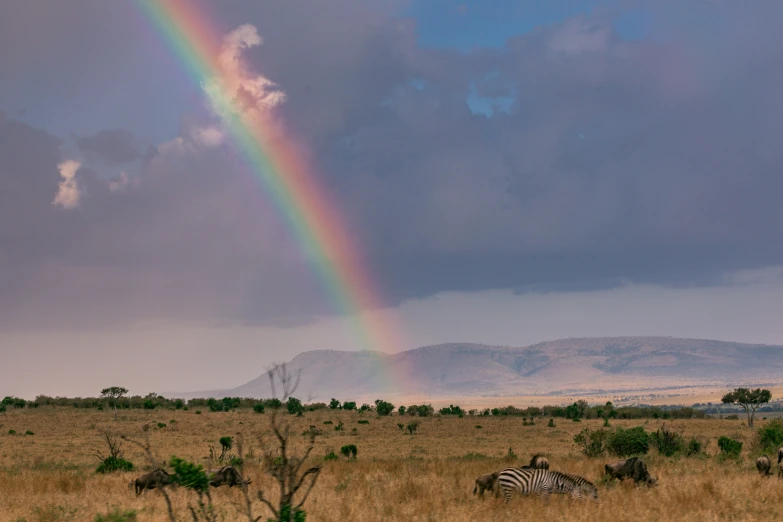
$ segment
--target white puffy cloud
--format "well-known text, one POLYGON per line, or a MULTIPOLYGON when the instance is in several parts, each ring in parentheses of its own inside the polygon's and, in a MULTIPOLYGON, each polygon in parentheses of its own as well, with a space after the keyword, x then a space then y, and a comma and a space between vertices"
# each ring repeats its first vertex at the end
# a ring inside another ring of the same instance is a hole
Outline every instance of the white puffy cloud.
POLYGON ((286 98, 285 93, 279 89, 276 83, 263 76, 251 72, 242 57, 242 52, 246 49, 260 45, 263 41, 258 34, 255 26, 248 24, 240 26, 226 36, 219 57, 220 68, 218 75, 206 81, 203 87, 209 98, 216 113, 227 119, 239 114, 246 118, 255 119, 264 116, 268 109, 284 102, 286 98))
POLYGON ((76 173, 81 166, 80 162, 73 160, 67 160, 57 165, 62 178, 58 190, 52 203, 54 205, 58 205, 65 209, 71 209, 75 208, 79 205, 80 197, 80 192, 76 177, 76 173))

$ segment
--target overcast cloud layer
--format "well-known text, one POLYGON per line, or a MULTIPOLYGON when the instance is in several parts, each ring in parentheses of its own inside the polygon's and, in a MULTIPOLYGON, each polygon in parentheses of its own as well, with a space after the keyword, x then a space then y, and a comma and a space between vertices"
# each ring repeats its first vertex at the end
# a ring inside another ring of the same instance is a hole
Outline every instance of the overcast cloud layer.
MULTIPOLYGON (((506 289, 523 292, 592 290, 636 283, 683 287, 743 283, 725 274, 783 264, 783 147, 783 31, 783 1, 618 2, 512 38, 501 48, 467 52, 418 46, 416 23, 356 1, 327 2, 230 2, 215 17, 242 65, 242 86, 253 109, 271 111, 309 151, 312 163, 343 214, 389 306, 443 292, 506 289), (651 38, 625 39, 614 30, 621 15, 641 9, 650 17, 651 38)), ((264 192, 208 105, 206 91, 196 85, 139 13, 124 3, 72 2, 9 2, 0 7, 0 317, 3 330, 109 329, 147 321, 169 324, 297 326, 334 310, 264 192)))

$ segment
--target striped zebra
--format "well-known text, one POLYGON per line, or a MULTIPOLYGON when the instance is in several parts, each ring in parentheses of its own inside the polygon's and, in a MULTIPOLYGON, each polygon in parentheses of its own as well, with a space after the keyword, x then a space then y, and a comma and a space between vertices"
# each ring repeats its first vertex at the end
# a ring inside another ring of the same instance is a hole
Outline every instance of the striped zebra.
POLYGON ((588 498, 598 499, 596 486, 582 477, 565 473, 541 469, 507 468, 500 472, 497 481, 507 503, 509 502, 512 494, 515 490, 524 495, 536 494, 548 500, 550 494, 568 494, 575 499, 584 500, 588 498))

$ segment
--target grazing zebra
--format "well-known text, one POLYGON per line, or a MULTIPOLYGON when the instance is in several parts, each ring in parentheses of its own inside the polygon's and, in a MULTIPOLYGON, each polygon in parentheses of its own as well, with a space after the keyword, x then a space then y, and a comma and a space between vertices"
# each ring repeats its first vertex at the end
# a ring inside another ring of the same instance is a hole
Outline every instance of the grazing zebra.
POLYGON ((540 469, 549 470, 549 462, 547 458, 541 455, 537 454, 532 457, 530 462, 529 467, 533 469, 540 469))
POLYGON ((756 467, 758 471, 762 476, 766 476, 771 475, 770 471, 771 467, 771 461, 767 455, 763 455, 756 460, 756 467))
POLYGON ((500 472, 497 481, 507 503, 509 502, 512 494, 515 490, 524 495, 536 494, 548 500, 549 494, 569 494, 575 499, 583 500, 587 497, 598 500, 597 489, 594 484, 579 476, 558 472, 540 469, 518 468, 506 468, 500 472))

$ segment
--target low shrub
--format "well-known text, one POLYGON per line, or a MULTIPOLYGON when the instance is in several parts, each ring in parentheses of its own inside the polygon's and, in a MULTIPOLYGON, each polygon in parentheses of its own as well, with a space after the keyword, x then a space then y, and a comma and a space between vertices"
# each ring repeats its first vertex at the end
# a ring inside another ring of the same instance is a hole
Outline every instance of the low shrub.
POLYGON ((114 472, 127 472, 132 471, 135 469, 133 464, 129 461, 121 457, 109 456, 103 460, 96 470, 97 473, 104 474, 114 472))
POLYGON ((783 422, 779 420, 775 420, 758 429, 757 432, 757 444, 762 451, 766 451, 774 453, 783 445, 783 422))
POLYGON ((340 451, 345 457, 350 458, 357 458, 357 447, 353 444, 348 444, 350 445, 345 445, 341 447, 340 451))
POLYGON ((686 455, 690 457, 703 455, 705 453, 706 445, 705 443, 695 437, 691 437, 687 444, 686 455))
POLYGON ((360 420, 359 419, 358 424, 369 424, 369 420, 360 420))
POLYGON ((736 457, 740 455, 743 446, 742 442, 726 436, 721 436, 718 440, 718 445, 720 449, 722 455, 729 457, 736 457))
POLYGON ((34 432, 30 430, 27 430, 25 433, 25 435, 32 436, 34 435, 34 432))
POLYGON ((408 423, 406 427, 409 432, 411 435, 415 433, 416 433, 419 423, 418 421, 412 421, 408 423))
POLYGON ((619 428, 606 440, 606 447, 610 452, 619 457, 626 457, 646 454, 649 450, 649 435, 641 425, 630 429, 619 428))
POLYGON ((323 457, 325 461, 337 460, 340 458, 332 451, 331 451, 323 457))
POLYGON ((574 437, 574 442, 581 448, 583 453, 589 457, 597 457, 603 455, 606 450, 606 443, 610 433, 603 429, 591 430, 589 428, 585 428, 574 437))
POLYGON ((550 418, 547 425, 548 427, 552 428, 556 427, 555 423, 553 418, 550 418))
POLYGON ((678 433, 668 429, 664 424, 661 428, 650 435, 650 440, 653 446, 657 449, 659 453, 665 456, 670 457, 685 451, 686 445, 684 437, 678 433))
POLYGON ((256 413, 260 414, 264 413, 265 409, 265 408, 264 404, 260 403, 258 403, 253 406, 253 411, 256 413))

